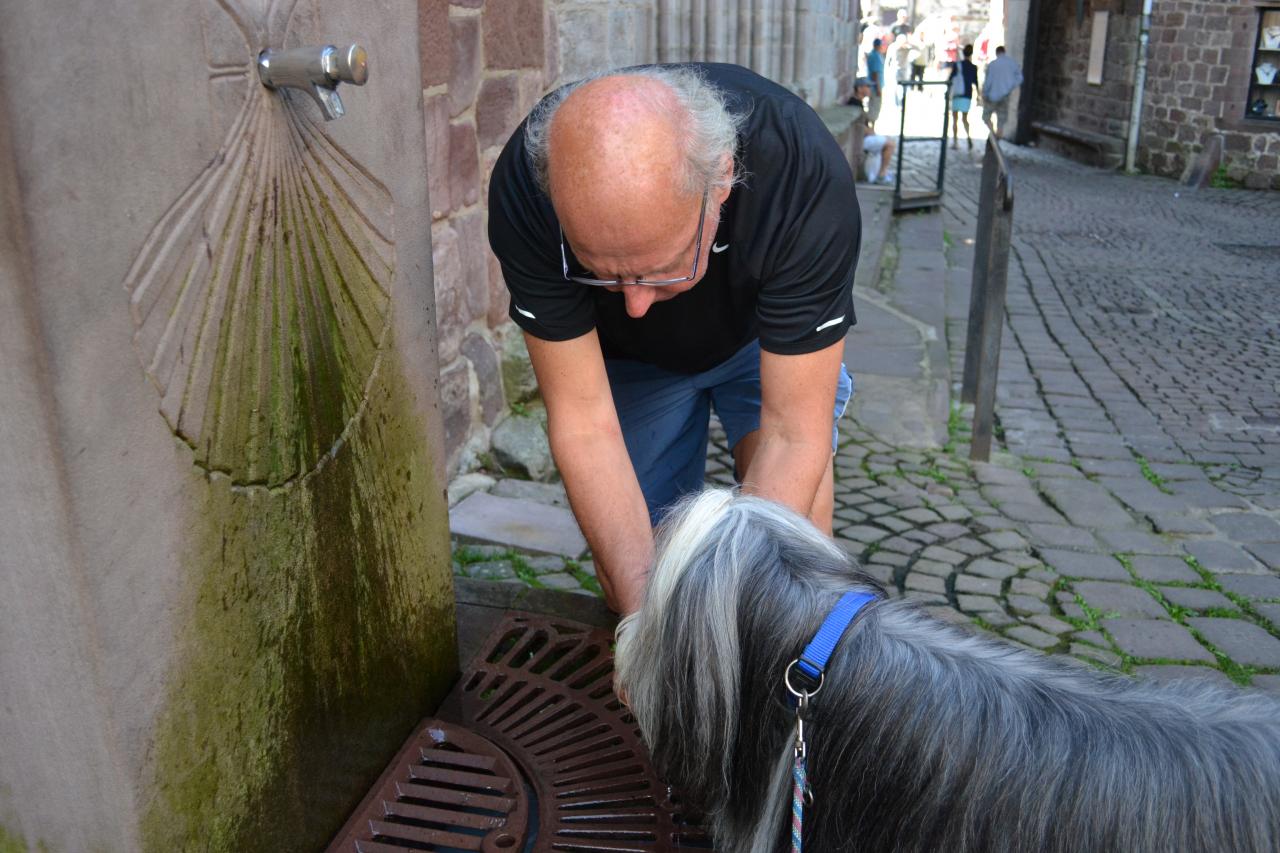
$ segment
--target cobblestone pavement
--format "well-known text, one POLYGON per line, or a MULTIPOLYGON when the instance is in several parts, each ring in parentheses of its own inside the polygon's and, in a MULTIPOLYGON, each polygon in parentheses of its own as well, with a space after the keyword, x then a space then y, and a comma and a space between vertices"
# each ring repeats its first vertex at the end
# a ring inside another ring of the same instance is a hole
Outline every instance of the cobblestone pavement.
MULTIPOLYGON (((1195 676, 1280 691, 1280 352, 1280 276, 1266 272, 1280 263, 1267 246, 1279 242, 1280 196, 1215 189, 1187 196, 1171 181, 1101 173, 1028 149, 1009 148, 1017 198, 998 401, 998 447, 990 464, 967 461, 965 411, 953 406, 945 446, 897 448, 846 419, 837 459, 835 534, 841 545, 895 593, 917 599, 942 618, 967 621, 1012 641, 1107 668, 1154 677, 1195 676)), ((919 276, 932 276, 935 306, 920 305, 918 317, 944 323, 953 379, 961 367, 981 146, 974 154, 951 152, 947 193, 939 230, 899 219, 889 243, 940 231, 946 250, 946 272, 886 264, 877 299, 903 286, 919 301, 919 276)), ((598 591, 589 561, 526 557, 496 548, 460 550, 458 573, 587 592, 598 591)), ((707 481, 727 485, 731 469, 722 433, 713 428, 707 481)), ((523 490, 539 501, 564 501, 559 488, 497 480, 484 488, 523 490)), ((896 245, 888 260, 923 247, 896 245)))

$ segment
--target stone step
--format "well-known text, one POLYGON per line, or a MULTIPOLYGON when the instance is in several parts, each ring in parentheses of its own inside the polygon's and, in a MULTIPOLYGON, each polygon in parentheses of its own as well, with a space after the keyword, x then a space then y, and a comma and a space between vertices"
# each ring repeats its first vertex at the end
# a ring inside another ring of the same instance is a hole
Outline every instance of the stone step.
POLYGON ((570 510, 524 499, 502 497, 478 491, 463 500, 449 511, 451 533, 460 541, 500 545, 527 552, 553 554, 575 559, 585 555, 587 544, 570 510))

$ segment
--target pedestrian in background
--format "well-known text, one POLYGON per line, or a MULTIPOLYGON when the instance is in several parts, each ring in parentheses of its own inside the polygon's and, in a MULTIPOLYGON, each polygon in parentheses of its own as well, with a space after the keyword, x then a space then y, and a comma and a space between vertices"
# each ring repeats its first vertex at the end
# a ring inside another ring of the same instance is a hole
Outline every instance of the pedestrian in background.
POLYGON ((915 84, 916 91, 922 91, 924 76, 929 61, 928 52, 928 47, 924 39, 917 32, 912 39, 912 52, 910 57, 911 69, 911 79, 915 84))
POLYGON ((890 55, 890 64, 893 71, 892 77, 896 81, 894 102, 896 106, 901 106, 903 97, 904 84, 909 82, 912 70, 913 49, 906 34, 902 34, 895 37, 890 55))
POLYGON ((852 123, 861 137, 862 163, 862 173, 868 182, 873 184, 894 185, 896 175, 889 168, 897 143, 896 139, 874 133, 865 104, 871 95, 872 83, 868 78, 857 78, 853 93, 844 103, 854 108, 852 123))
POLYGON ((872 85, 867 107, 867 117, 872 130, 881 110, 883 90, 885 83, 885 55, 887 51, 887 44, 885 39, 876 38, 873 42, 871 51, 867 56, 867 76, 872 85))
POLYGON ((1007 55, 1004 46, 997 46, 996 57, 987 67, 982 87, 983 106, 982 119, 996 138, 1001 138, 1008 121, 1008 99, 1013 92, 1023 81, 1023 75, 1016 61, 1007 55))
POLYGON ((948 79, 952 120, 952 149, 958 148, 959 124, 962 118, 969 148, 972 151, 973 144, 968 114, 971 107, 973 92, 978 84, 978 69, 971 59, 974 51, 973 44, 964 45, 962 59, 952 63, 948 79))
POLYGON ((913 29, 909 22, 908 12, 904 9, 897 11, 896 22, 890 30, 895 40, 901 36, 909 36, 913 29))

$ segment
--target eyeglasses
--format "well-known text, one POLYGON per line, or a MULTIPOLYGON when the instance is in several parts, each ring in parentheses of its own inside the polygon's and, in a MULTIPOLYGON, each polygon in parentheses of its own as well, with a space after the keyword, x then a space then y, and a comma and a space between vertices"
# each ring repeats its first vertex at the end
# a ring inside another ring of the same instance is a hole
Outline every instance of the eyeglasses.
POLYGON ((701 206, 698 229, 695 240, 695 252, 693 270, 688 276, 661 280, 639 279, 632 281, 625 281, 621 279, 605 280, 582 276, 571 275, 570 272, 562 227, 560 231, 560 245, 564 280, 592 286, 614 286, 628 284, 634 284, 652 286, 663 286, 691 281, 697 277, 705 222, 705 216, 708 194, 704 192, 701 206))

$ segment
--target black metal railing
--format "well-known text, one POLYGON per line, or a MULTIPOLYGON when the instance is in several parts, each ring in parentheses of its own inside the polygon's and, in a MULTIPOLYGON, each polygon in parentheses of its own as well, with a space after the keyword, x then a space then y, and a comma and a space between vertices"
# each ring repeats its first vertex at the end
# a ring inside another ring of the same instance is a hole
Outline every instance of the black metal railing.
POLYGON ((949 85, 947 81, 906 81, 897 83, 900 87, 900 129, 897 149, 893 209, 895 213, 910 210, 922 210, 940 206, 942 202, 946 163, 948 133, 949 85), (908 107, 913 89, 924 110, 930 107, 929 95, 936 89, 940 89, 942 97, 941 130, 937 136, 910 136, 906 135, 908 107), (905 150, 908 145, 923 145, 936 144, 938 148, 936 168, 936 179, 932 181, 906 181, 905 150))
POLYGON ((997 139, 989 137, 986 144, 982 172, 961 400, 974 405, 970 459, 984 461, 989 460, 994 418, 994 410, 1005 305, 1014 198, 1012 176, 997 139))

